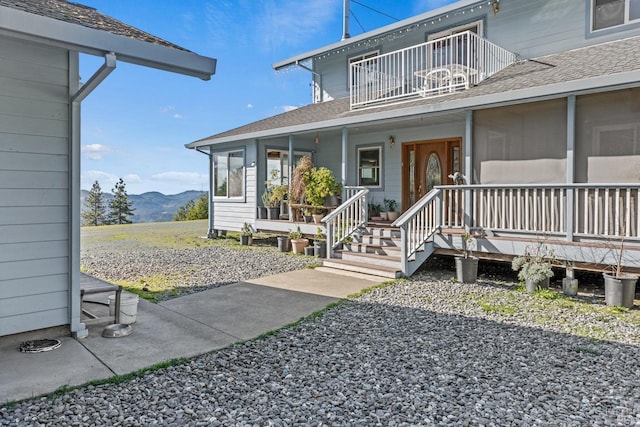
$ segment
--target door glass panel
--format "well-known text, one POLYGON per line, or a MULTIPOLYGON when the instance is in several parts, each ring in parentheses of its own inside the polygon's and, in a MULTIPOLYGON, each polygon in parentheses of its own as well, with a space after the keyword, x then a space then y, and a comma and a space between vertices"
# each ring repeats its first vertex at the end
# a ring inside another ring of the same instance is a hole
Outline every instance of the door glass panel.
POLYGON ((415 187, 416 183, 415 176, 415 151, 412 149, 409 153, 409 206, 413 205, 416 201, 415 192, 415 187))
POLYGON ((434 186, 441 185, 441 164, 438 156, 436 153, 432 153, 429 157, 427 164, 426 170, 427 192, 429 192, 434 186))

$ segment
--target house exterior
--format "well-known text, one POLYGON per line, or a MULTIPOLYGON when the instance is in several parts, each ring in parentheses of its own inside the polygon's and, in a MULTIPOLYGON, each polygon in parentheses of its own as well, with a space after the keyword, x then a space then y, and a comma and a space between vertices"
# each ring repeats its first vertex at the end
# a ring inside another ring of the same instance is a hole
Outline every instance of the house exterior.
MULTIPOLYGON (((292 225, 255 219, 269 169, 276 165, 286 179, 292 172, 288 159, 310 152, 315 164, 333 169, 345 187, 341 206, 323 218, 331 247, 367 223, 366 206, 372 201, 397 200, 403 213, 393 224, 398 229, 398 255, 391 265, 398 274, 412 274, 432 252, 453 253, 461 248, 460 232, 483 229, 484 238, 477 240, 479 255, 509 258, 542 241, 569 267, 601 268, 614 262, 616 244, 625 241, 625 267, 640 268, 638 252, 640 218, 640 4, 635 0, 464 0, 273 64, 274 69, 300 68, 308 72, 314 88, 311 105, 187 144, 209 155, 212 173, 210 230, 237 230, 246 221, 258 228, 285 231, 292 225), (233 192, 216 190, 232 167, 240 179, 233 192)), ((328 258, 346 256, 331 250, 328 258)), ((373 257, 373 265, 387 262, 373 257)))
POLYGON ((91 8, 61 0, 38 0, 22 1, 0 0, 0 336, 53 327, 63 327, 79 337, 87 334, 85 325, 81 323, 80 260, 80 103, 122 61, 197 77, 208 80, 215 71, 215 60, 198 55, 104 15, 91 8), (81 85, 79 74, 80 53, 102 56, 105 64, 81 85))

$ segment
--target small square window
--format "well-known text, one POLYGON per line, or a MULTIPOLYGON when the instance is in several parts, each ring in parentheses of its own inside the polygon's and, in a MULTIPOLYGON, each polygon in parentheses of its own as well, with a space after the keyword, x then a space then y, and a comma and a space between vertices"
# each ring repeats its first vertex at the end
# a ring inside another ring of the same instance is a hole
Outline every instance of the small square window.
POLYGON ((592 0, 592 30, 599 30, 617 26, 640 20, 640 0, 592 0))
POLYGON ((358 149, 358 185, 362 186, 377 187, 381 187, 381 147, 376 147, 372 148, 362 148, 358 149))

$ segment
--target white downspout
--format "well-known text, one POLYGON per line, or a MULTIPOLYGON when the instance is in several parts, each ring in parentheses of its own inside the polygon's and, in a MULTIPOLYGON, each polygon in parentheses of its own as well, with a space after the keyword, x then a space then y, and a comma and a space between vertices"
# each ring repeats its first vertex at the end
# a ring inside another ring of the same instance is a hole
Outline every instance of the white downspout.
POLYGON ((116 55, 108 52, 105 56, 105 62, 85 84, 80 87, 79 76, 79 52, 69 51, 69 135, 70 139, 69 172, 69 216, 70 220, 69 229, 69 279, 70 283, 69 306, 70 331, 76 338, 84 338, 89 334, 85 324, 81 322, 81 297, 80 274, 80 218, 81 208, 80 204, 81 192, 80 174, 81 162, 80 158, 81 144, 81 102, 116 68, 116 55))
POLYGON ((198 148, 195 150, 208 156, 209 162, 209 191, 208 200, 209 204, 208 215, 208 225, 207 238, 212 239, 217 239, 217 233, 214 227, 214 215, 213 182, 213 177, 214 171, 213 164, 213 160, 211 152, 211 147, 209 147, 209 153, 205 152, 198 148))

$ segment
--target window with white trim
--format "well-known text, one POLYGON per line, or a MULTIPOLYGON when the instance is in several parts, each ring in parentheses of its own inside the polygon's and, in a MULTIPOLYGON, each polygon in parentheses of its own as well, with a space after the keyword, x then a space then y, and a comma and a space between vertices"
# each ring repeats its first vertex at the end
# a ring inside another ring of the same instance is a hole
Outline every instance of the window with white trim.
POLYGON ((640 0, 592 0, 591 16, 592 20, 591 26, 593 31, 600 30, 633 22, 640 21, 640 0))
POLYGON ((244 150, 238 150, 240 151, 221 152, 213 154, 214 170, 214 198, 223 199, 240 198, 244 197, 244 150))
POLYGON ((373 59, 380 55, 378 50, 351 57, 348 59, 349 81, 350 86, 367 84, 374 78, 378 68, 378 61, 373 59), (352 67, 352 64, 365 60, 370 60, 360 64, 356 67, 352 67))
MULTIPOLYGON (((272 149, 267 149, 267 169, 266 171, 267 175, 265 180, 274 185, 289 185, 289 163, 288 159, 289 155, 288 150, 272 149)), ((294 167, 298 165, 302 157, 306 155, 310 156, 310 152, 294 151, 294 167)))
POLYGON ((378 146, 379 147, 374 147, 358 148, 358 186, 377 187, 381 187, 382 180, 381 179, 381 172, 382 148, 378 146))
POLYGON ((447 29, 447 30, 428 35, 428 41, 432 42, 430 59, 432 67, 440 67, 452 64, 468 65, 468 54, 475 54, 473 47, 470 51, 470 42, 467 37, 446 38, 469 31, 477 35, 482 36, 483 32, 483 21, 481 20, 472 23, 447 29))

